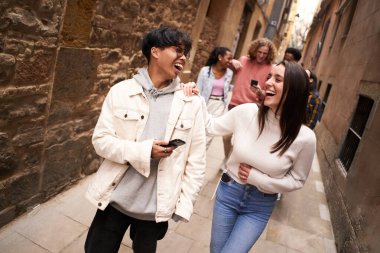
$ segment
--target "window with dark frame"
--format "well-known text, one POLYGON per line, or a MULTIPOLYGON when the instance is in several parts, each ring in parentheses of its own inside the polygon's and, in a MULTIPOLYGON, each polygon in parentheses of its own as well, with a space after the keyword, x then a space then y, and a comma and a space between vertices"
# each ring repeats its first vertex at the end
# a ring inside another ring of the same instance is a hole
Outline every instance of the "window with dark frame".
POLYGON ((319 80, 317 88, 317 89, 319 92, 322 85, 323 81, 321 80, 319 80))
POLYGON ((322 117, 324 110, 327 104, 328 99, 331 89, 332 85, 329 83, 328 82, 327 86, 324 96, 322 100, 321 106, 321 110, 320 115, 318 120, 320 121, 322 117))
POLYGON ((323 27, 323 31, 320 41, 318 43, 317 49, 317 53, 316 58, 317 56, 317 61, 318 61, 323 49, 324 44, 325 40, 329 27, 330 23, 330 19, 329 19, 325 22, 327 23, 324 23, 323 27))
POLYGON ((340 25, 342 14, 344 10, 345 9, 348 2, 347 0, 340 0, 338 5, 337 10, 335 13, 336 17, 334 26, 334 30, 333 34, 329 48, 329 52, 330 52, 334 44, 338 29, 340 26, 340 25))
POLYGON ((258 38, 261 30, 262 25, 260 21, 257 21, 254 31, 253 35, 252 40, 254 40, 258 38))
POLYGON ((343 45, 344 45, 349 32, 351 27, 354 15, 356 10, 356 5, 357 7, 358 0, 353 0, 351 1, 347 1, 351 6, 350 5, 348 20, 347 20, 345 25, 344 28, 341 40, 341 45, 339 46, 343 47, 343 45))
POLYGON ((370 98, 359 94, 359 100, 352 120, 342 147, 339 155, 339 159, 344 168, 348 172, 350 168, 360 142, 364 132, 366 125, 372 109, 374 102, 375 101, 370 98))

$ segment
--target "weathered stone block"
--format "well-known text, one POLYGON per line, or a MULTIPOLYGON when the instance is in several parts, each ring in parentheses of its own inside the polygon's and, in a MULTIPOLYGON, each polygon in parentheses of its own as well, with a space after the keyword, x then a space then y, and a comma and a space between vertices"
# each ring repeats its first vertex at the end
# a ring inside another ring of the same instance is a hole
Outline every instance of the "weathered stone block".
POLYGON ((57 16, 61 16, 62 8, 61 1, 55 0, 43 0, 39 1, 8 1, 7 3, 3 3, 3 11, 1 11, 2 15, 0 17, 0 31, 13 31, 24 34, 43 36, 57 36, 60 18, 56 18, 57 16))
POLYGON ((95 114, 95 112, 89 112, 89 115, 76 120, 73 123, 73 130, 77 135, 91 131, 95 126, 97 121, 98 115, 95 114))
POLYGON ((22 166, 28 168, 37 168, 38 165, 39 167, 42 161, 42 156, 41 158, 43 147, 44 149, 43 143, 38 143, 32 145, 23 147, 23 149, 20 149, 19 153, 22 158, 22 166))
POLYGON ((41 31, 42 23, 39 21, 31 10, 27 10, 19 7, 15 7, 7 9, 0 19, 1 26, 0 31, 2 30, 11 29, 20 31, 26 33, 37 33, 41 31))
POLYGON ((106 56, 106 60, 111 62, 115 62, 120 60, 122 56, 121 54, 122 54, 121 50, 119 49, 115 49, 108 51, 106 56))
POLYGON ((99 168, 103 160, 103 159, 97 156, 95 152, 92 153, 95 153, 87 156, 86 155, 86 159, 84 163, 83 170, 83 174, 88 175, 89 175, 97 171, 99 168))
POLYGON ((70 135, 72 131, 72 127, 68 124, 60 124, 50 128, 49 128, 46 134, 45 143, 46 148, 48 148, 54 145, 60 144, 70 139, 70 135))
POLYGON ((131 1, 123 0, 120 4, 121 8, 125 13, 126 11, 127 16, 130 16, 131 18, 135 18, 139 15, 141 8, 140 4, 138 1, 132 0, 131 1))
POLYGON ((96 75, 97 62, 95 53, 93 50, 69 48, 61 48, 58 54, 55 79, 54 81, 52 101, 60 101, 70 103, 77 103, 82 101, 82 99, 91 95, 96 75))
POLYGON ((60 123, 65 122, 72 116, 74 111, 72 106, 63 102, 57 101, 53 101, 55 102, 52 102, 49 114, 49 120, 48 118, 49 123, 47 124, 51 125, 60 123))
POLYGON ((46 48, 42 48, 30 52, 29 55, 25 55, 25 58, 21 61, 17 61, 16 66, 15 74, 14 83, 19 84, 40 84, 49 81, 52 75, 52 70, 54 66, 54 62, 56 53, 56 49, 46 48))
POLYGON ((83 157, 82 172, 83 174, 88 175, 97 171, 100 165, 103 160, 103 158, 99 157, 96 153, 91 142, 91 138, 88 138, 86 143, 84 143, 84 148, 85 148, 84 152, 85 156, 83 157))
POLYGON ((45 161, 43 177, 42 184, 42 189, 47 192, 53 192, 57 189, 59 189, 69 184, 74 180, 78 179, 81 173, 83 160, 86 154, 85 153, 86 147, 84 143, 86 143, 85 139, 88 138, 83 138, 79 140, 70 140, 62 144, 52 146, 46 150, 45 155, 45 161))
POLYGON ((5 197, 0 202, 0 210, 16 204, 20 202, 30 198, 38 193, 40 185, 40 173, 36 172, 32 172, 28 174, 19 174, 8 179, 4 183, 4 188, 0 190, 0 197, 5 197))
POLYGON ((0 53, 0 84, 6 84, 10 82, 14 74, 15 65, 16 61, 14 56, 9 54, 0 53))
POLYGON ((37 96, 15 97, 9 100, 4 98, 0 107, 0 117, 14 123, 16 119, 19 120, 23 118, 32 117, 39 117, 45 115, 46 105, 46 97, 41 96, 39 95, 35 95, 37 96))
POLYGON ((0 211, 0 227, 1 227, 12 221, 16 216, 16 213, 15 206, 11 206, 11 207, 6 208, 0 211))
POLYGON ((68 46, 85 47, 88 41, 89 35, 91 31, 91 21, 93 13, 93 10, 95 7, 96 0, 84 0, 80 1, 67 1, 66 11, 64 19, 64 22, 61 34, 61 40, 63 45, 68 46))
POLYGON ((15 151, 7 134, 3 132, 0 132, 0 174, 8 173, 8 172, 16 170, 18 162, 18 159, 15 151))
POLYGON ((34 144, 40 142, 42 142, 44 138, 44 129, 42 128, 37 128, 33 129, 29 129, 27 132, 23 133, 20 133, 13 137, 12 142, 13 142, 15 146, 24 146, 34 144))

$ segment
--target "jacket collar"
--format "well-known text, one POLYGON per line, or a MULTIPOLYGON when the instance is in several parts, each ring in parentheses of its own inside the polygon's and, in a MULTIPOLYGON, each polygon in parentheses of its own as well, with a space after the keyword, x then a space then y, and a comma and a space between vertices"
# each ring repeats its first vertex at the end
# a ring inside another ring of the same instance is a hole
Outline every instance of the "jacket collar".
MULTIPOLYGON (((178 119, 182 112, 184 106, 187 102, 191 102, 192 101, 194 97, 192 96, 185 96, 182 89, 175 91, 174 94, 173 102, 171 106, 171 110, 169 116, 168 122, 173 122, 173 124, 168 124, 166 128, 165 135, 165 140, 169 140, 173 132, 175 125, 175 121, 176 123, 178 119)), ((135 80, 131 79, 129 80, 133 80, 125 85, 128 85, 128 89, 125 91, 128 96, 132 96, 141 94, 145 97, 142 86, 135 80)))
MULTIPOLYGON (((126 89, 126 93, 128 96, 132 96, 140 94, 144 94, 142 86, 133 79, 130 79, 134 81, 128 84, 128 89, 126 89)), ((192 100, 192 96, 185 96, 182 89, 181 89, 174 92, 174 97, 182 101, 188 102, 192 100)))
POLYGON ((128 85, 128 89, 126 89, 126 93, 128 96, 132 96, 140 94, 144 94, 143 89, 141 85, 137 83, 137 81, 133 79, 129 79, 133 81, 127 84, 128 85))
POLYGON ((174 130, 175 124, 178 120, 186 103, 192 101, 193 98, 191 96, 189 97, 185 96, 182 90, 179 90, 174 93, 173 104, 172 102, 171 110, 169 116, 168 122, 170 122, 173 124, 167 124, 166 130, 165 133, 165 140, 170 140, 170 136, 171 137, 174 130))

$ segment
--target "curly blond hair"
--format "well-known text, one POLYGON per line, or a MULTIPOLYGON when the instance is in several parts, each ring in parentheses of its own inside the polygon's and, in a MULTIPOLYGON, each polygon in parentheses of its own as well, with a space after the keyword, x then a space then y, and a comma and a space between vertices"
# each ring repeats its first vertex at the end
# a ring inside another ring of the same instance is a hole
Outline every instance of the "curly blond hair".
POLYGON ((270 64, 274 61, 277 49, 276 48, 272 41, 266 38, 261 38, 253 41, 252 42, 251 46, 249 47, 248 54, 251 59, 255 59, 258 49, 263 46, 267 46, 269 49, 268 54, 266 59, 266 63, 269 64, 270 64))

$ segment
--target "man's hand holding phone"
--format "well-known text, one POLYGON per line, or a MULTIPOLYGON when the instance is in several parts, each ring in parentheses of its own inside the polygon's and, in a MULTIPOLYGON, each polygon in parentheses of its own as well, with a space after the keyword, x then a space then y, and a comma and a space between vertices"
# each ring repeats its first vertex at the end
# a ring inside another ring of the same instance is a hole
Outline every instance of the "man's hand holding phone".
POLYGON ((170 141, 169 142, 169 143, 165 145, 160 145, 163 147, 172 147, 176 148, 177 147, 185 144, 186 143, 182 140, 178 139, 174 139, 170 141))
POLYGON ((167 157, 171 155, 174 149, 175 149, 179 146, 185 144, 185 142, 179 139, 175 139, 168 142, 161 140, 154 140, 152 147, 151 156, 151 158, 156 159, 166 158, 167 157))

